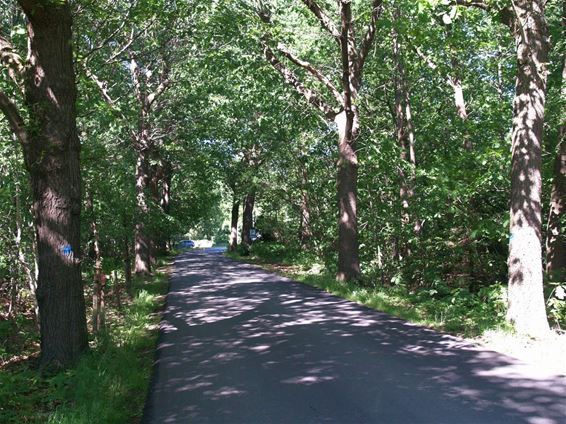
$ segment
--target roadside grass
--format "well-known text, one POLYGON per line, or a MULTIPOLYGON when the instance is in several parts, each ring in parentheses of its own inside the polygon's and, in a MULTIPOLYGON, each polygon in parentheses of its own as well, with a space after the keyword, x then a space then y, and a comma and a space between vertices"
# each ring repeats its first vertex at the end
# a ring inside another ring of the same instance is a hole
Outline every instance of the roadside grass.
POLYGON ((51 376, 41 375, 36 367, 39 348, 36 338, 34 344, 28 342, 26 355, 15 361, 4 361, 7 365, 0 367, 0 423, 15 423, 40 422, 68 424, 95 423, 134 423, 140 420, 150 379, 158 332, 159 310, 163 304, 168 285, 168 276, 162 262, 159 272, 145 279, 135 279, 133 285, 133 295, 131 300, 123 300, 120 308, 113 304, 107 305, 107 324, 105 330, 100 332, 91 340, 89 352, 84 355, 75 367, 51 376))
POLYGON ((504 332, 510 331, 505 322, 504 287, 496 286, 473 293, 461 288, 452 289, 438 286, 413 292, 403 285, 384 286, 375 284, 369 279, 363 280, 359 284, 337 282, 332 274, 328 273, 312 254, 278 244, 258 243, 253 245, 249 253, 243 256, 240 252, 231 252, 226 255, 235 259, 257 264, 271 271, 279 273, 293 279, 321 289, 338 296, 380 311, 385 312, 424 326, 466 337, 480 336, 487 330, 499 329, 504 332))
POLYGON ((515 333, 505 320, 506 302, 506 292, 504 286, 496 285, 481 289, 476 294, 461 288, 450 288, 441 284, 416 291, 412 291, 402 284, 393 285, 386 287, 372 283, 369 277, 357 284, 337 282, 314 255, 288 246, 270 243, 255 243, 249 251, 229 252, 225 254, 234 259, 258 265, 269 271, 277 273, 371 308, 405 319, 410 322, 466 338, 489 349, 513 356, 554 374, 566 375, 566 333, 557 329, 541 339, 515 333))

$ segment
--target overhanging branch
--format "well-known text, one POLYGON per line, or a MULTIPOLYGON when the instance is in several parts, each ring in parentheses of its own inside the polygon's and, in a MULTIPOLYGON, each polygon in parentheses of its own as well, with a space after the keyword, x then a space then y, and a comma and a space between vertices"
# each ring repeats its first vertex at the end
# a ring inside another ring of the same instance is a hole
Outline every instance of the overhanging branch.
POLYGON ((23 86, 22 79, 22 75, 24 68, 24 62, 21 57, 18 53, 16 53, 15 49, 10 41, 4 37, 0 36, 0 60, 8 70, 8 73, 10 77, 18 87, 21 91, 23 86))
POLYGON ((305 97, 308 103, 316 107, 329 119, 333 119, 336 114, 329 105, 327 105, 318 93, 304 86, 294 74, 292 71, 287 68, 279 61, 270 47, 266 43, 262 41, 262 44, 264 48, 264 54, 268 62, 283 76, 284 80, 296 90, 300 94, 305 97))
POLYGON ((340 105, 343 103, 343 98, 341 94, 335 86, 328 77, 323 74, 311 64, 309 62, 302 60, 295 55, 285 46, 280 42, 277 47, 277 50, 281 52, 287 58, 297 65, 305 69, 312 75, 319 80, 322 84, 326 86, 340 105))
POLYGON ((323 28, 327 31, 338 41, 340 37, 340 33, 337 28, 332 21, 328 16, 320 7, 314 0, 303 0, 303 2, 309 9, 317 18, 323 28))
POLYGON ((359 85, 361 79, 361 75, 365 62, 375 38, 377 27, 377 23, 383 9, 383 0, 373 0, 370 22, 368 26, 360 47, 358 57, 355 66, 355 79, 359 85))
POLYGON ((25 123, 19 112, 17 105, 2 91, 0 91, 0 109, 3 113, 6 118, 11 129, 14 133, 23 147, 27 146, 28 142, 28 134, 26 128, 25 123))

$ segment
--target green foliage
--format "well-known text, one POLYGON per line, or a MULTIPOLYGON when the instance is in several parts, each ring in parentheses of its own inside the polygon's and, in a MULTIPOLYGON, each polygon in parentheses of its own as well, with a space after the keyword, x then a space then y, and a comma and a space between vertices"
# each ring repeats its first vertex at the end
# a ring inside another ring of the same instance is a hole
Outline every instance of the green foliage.
POLYGON ((392 286, 384 286, 368 279, 364 280, 363 284, 337 282, 334 277, 323 270, 312 255, 295 248, 273 243, 253 243, 251 256, 242 257, 236 254, 229 256, 261 264, 270 269, 274 269, 302 282, 325 290, 336 295, 432 328, 466 336, 477 336, 490 329, 505 327, 506 291, 500 283, 480 289, 476 294, 464 288, 452 288, 440 281, 428 288, 412 290, 402 284, 396 284, 392 286), (276 265, 288 265, 282 268, 276 265))
MULTIPOLYGON (((31 421, 55 423, 124 423, 140 418, 152 368, 159 316, 156 311, 163 303, 163 297, 168 285, 166 274, 157 274, 148 281, 138 280, 135 285, 133 299, 122 310, 111 309, 112 323, 106 330, 98 334, 92 342, 90 351, 84 356, 76 367, 52 376, 41 376, 31 363, 0 371, 0 421, 4 423, 17 423, 31 421)), ((0 331, 7 331, 0 320, 0 331)))
MULTIPOLYGON (((103 271, 124 276, 123 264, 132 257, 134 226, 142 221, 157 250, 182 234, 223 240, 231 203, 253 191, 256 195, 255 225, 268 241, 237 250, 249 259, 291 267, 301 279, 367 305, 454 332, 473 334, 503 323, 505 295, 501 283, 507 279, 509 169, 512 104, 516 66, 513 40, 508 28, 500 24, 497 13, 509 0, 485 0, 493 11, 457 6, 446 0, 388 1, 378 21, 375 45, 367 59, 356 105, 361 112, 361 130, 356 147, 359 155, 358 220, 362 282, 338 285, 332 278, 337 262, 336 129, 281 79, 262 55, 261 40, 272 37, 325 74, 341 90, 336 44, 302 2, 292 0, 226 1, 105 0, 93 2, 72 2, 78 93, 77 102, 83 188, 82 234, 83 268, 87 290, 91 293, 96 226, 103 271), (396 69, 392 52, 392 30, 399 34, 407 97, 413 112, 416 165, 402 158, 394 114, 396 69), (147 213, 137 207, 135 171, 139 148, 133 141, 143 126, 153 138, 148 159, 147 213), (456 111, 450 80, 460 80, 469 118, 462 120, 456 111), (400 187, 410 181, 409 224, 401 221, 400 187), (164 74, 168 73, 167 86, 149 110, 139 94, 157 90, 164 74), (167 208, 162 205, 166 166, 170 166, 171 199, 167 208), (305 207, 308 211, 309 238, 298 241, 305 207), (265 25, 256 14, 258 5, 269 10, 273 25, 265 25), (136 60, 142 83, 134 83, 131 60, 136 60), (399 8, 400 17, 394 17, 392 5, 399 8)), ((147 365, 152 343, 145 330, 156 298, 147 285, 123 314, 112 316, 108 333, 98 334, 92 351, 76 369, 51 379, 35 377, 32 368, 0 373, 2 421, 15 422, 34 417, 55 422, 125 422, 138 412, 147 375, 131 367, 147 365), (125 399, 136 399, 133 412, 125 399)), ((24 358, 38 343, 32 325, 35 251, 31 191, 21 152, 4 119, 0 123, 0 317, 0 361, 15 355, 16 344, 24 358)), ((550 55, 543 162, 544 204, 546 208, 565 104, 562 75, 564 47, 560 2, 550 1, 546 11, 553 47, 550 55)), ((24 58, 27 41, 26 23, 16 1, 2 10, 0 32, 24 58)), ((562 327, 566 320, 563 282, 546 284, 547 311, 554 324, 562 327)), ((279 57, 305 85, 330 103, 335 102, 325 86, 305 69, 279 57)), ((362 37, 370 15, 367 1, 352 0, 357 38, 362 37)), ((19 90, 3 68, 0 89, 22 106, 19 90)), ((338 22, 333 1, 320 2, 338 22)))
POLYGON ((566 323, 566 283, 564 282, 559 283, 551 282, 547 284, 547 300, 546 304, 549 317, 553 323, 562 328, 566 323))

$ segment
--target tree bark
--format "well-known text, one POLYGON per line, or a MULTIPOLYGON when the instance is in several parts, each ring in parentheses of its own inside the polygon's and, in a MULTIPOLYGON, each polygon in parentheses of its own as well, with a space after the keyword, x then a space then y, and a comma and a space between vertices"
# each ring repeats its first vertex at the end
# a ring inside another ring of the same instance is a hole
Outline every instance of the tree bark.
POLYGON ((510 222, 508 308, 507 318, 519 332, 535 335, 545 333, 549 328, 544 304, 541 241, 541 143, 543 131, 548 53, 549 49, 544 11, 544 1, 515 0, 514 5, 515 12, 514 33, 517 57, 517 74, 513 113, 511 193, 510 222))
MULTIPOLYGON (((393 52, 393 56, 395 72, 394 80, 395 88, 395 125, 397 142, 399 146, 401 164, 398 169, 400 184, 400 188, 399 192, 401 205, 401 226, 403 227, 409 224, 410 220, 409 207, 409 196, 410 190, 407 176, 405 174, 404 167, 407 160, 408 141, 407 138, 408 133, 406 124, 407 122, 405 114, 406 110, 405 105, 406 96, 405 91, 405 81, 404 66, 401 55, 401 48, 398 34, 395 27, 392 32, 393 52)), ((399 21, 400 17, 400 11, 398 7, 394 10, 394 17, 395 21, 399 21)), ((403 249, 397 249, 398 254, 406 250, 404 242, 403 249)))
POLYGON ((357 188, 358 166, 357 154, 355 148, 355 134, 354 130, 357 125, 357 115, 344 111, 335 117, 339 133, 339 154, 337 180, 337 189, 339 209, 338 232, 338 269, 336 279, 340 281, 352 281, 360 278, 359 248, 357 233, 357 188))
MULTIPOLYGON (((359 129, 359 113, 356 103, 358 92, 361 85, 364 65, 374 42, 378 20, 382 10, 382 0, 373 0, 371 4, 370 22, 360 43, 357 47, 350 0, 339 0, 340 29, 336 25, 315 0, 303 0, 308 9, 316 16, 321 26, 340 46, 340 55, 342 92, 332 83, 331 79, 307 61, 302 60, 281 44, 276 48, 288 59, 320 82, 337 102, 338 111, 331 107, 318 92, 305 86, 294 73, 277 58, 267 42, 271 37, 266 33, 262 40, 265 58, 297 92, 305 97, 309 104, 320 110, 328 120, 333 119, 337 126, 339 138, 337 176, 337 199, 339 207, 338 226, 338 267, 336 277, 338 281, 358 280, 361 275, 360 270, 357 219, 357 189, 358 163, 355 145, 359 129)), ((267 24, 271 24, 270 14, 263 9, 258 11, 259 18, 267 24)))
POLYGON ((132 281, 132 268, 130 250, 130 245, 127 237, 124 237, 124 266, 125 286, 128 296, 132 297, 133 292, 132 281))
POLYGON ((252 190, 245 196, 244 201, 244 205, 242 221, 242 244, 247 248, 251 247, 252 242, 250 232, 253 226, 253 212, 255 201, 255 190, 252 190))
POLYGON ((146 190, 149 178, 148 171, 148 150, 140 147, 137 151, 138 155, 136 166, 136 207, 137 217, 135 225, 135 261, 134 270, 137 275, 148 275, 151 271, 150 248, 151 248, 145 225, 149 211, 147 203, 147 199, 146 190))
POLYGON ((460 75, 460 67, 457 56, 455 51, 451 47, 450 55, 452 71, 450 76, 448 77, 448 81, 449 85, 453 88, 453 92, 454 102, 458 116, 463 120, 466 120, 468 117, 460 75))
MULTIPOLYGON (((103 313, 103 287, 104 281, 102 265, 102 259, 100 249, 99 236, 97 223, 94 217, 94 210, 93 212, 93 218, 91 223, 92 245, 92 254, 94 262, 93 296, 92 301, 92 329, 93 333, 97 333, 100 329, 104 320, 102 317, 103 313)), ((88 202, 92 208, 93 203, 91 197, 88 202)), ((92 196, 90 192, 88 196, 92 196)))
POLYGON ((306 167, 306 164, 301 162, 300 166, 301 186, 300 213, 300 219, 298 237, 301 246, 305 247, 313 236, 310 224, 310 210, 308 188, 308 175, 306 167))
POLYGON ((69 5, 66 1, 48 3, 41 1, 19 0, 28 20, 29 50, 29 68, 25 74, 25 98, 30 117, 24 149, 26 166, 31 176, 34 218, 37 242, 39 267, 37 298, 40 315, 41 341, 41 366, 52 368, 66 367, 76 361, 81 353, 88 347, 84 295, 80 269, 80 235, 81 183, 79 153, 80 147, 76 126, 76 90, 72 51, 72 19, 69 5))
POLYGON ((165 214, 170 214, 171 190, 171 186, 173 174, 173 169, 170 162, 167 160, 163 160, 161 165, 162 169, 162 181, 160 202, 159 202, 162 209, 165 214))
POLYGON ((231 219, 231 228, 229 244, 229 251, 235 251, 237 248, 237 229, 239 216, 239 212, 240 202, 234 197, 232 204, 231 219))
POLYGON ((16 229, 15 243, 17 251, 17 260, 20 266, 26 275, 28 287, 33 296, 34 309, 34 320, 37 327, 39 324, 39 310, 36 297, 37 283, 36 274, 27 260, 22 245, 23 227, 23 223, 21 210, 20 189, 19 181, 16 180, 15 185, 15 197, 14 195, 15 205, 16 229))
MULTIPOLYGON (((396 136, 400 151, 400 156, 401 166, 399 167, 401 216, 401 226, 404 227, 410 224, 411 220, 410 205, 410 200, 414 193, 416 159, 415 150, 415 139, 414 128, 410 103, 410 96, 405 71, 400 39, 399 35, 395 27, 392 32, 393 50, 393 56, 395 72, 394 85, 395 83, 395 116, 396 136), (405 172, 404 167, 409 163, 410 169, 409 175, 405 172)), ((407 243, 405 241, 398 242, 394 249, 397 257, 406 256, 410 253, 407 243)), ((415 234, 420 234, 420 221, 414 218, 414 223, 413 230, 415 234)), ((395 21, 400 23, 401 15, 400 8, 394 9, 394 17, 395 21)))

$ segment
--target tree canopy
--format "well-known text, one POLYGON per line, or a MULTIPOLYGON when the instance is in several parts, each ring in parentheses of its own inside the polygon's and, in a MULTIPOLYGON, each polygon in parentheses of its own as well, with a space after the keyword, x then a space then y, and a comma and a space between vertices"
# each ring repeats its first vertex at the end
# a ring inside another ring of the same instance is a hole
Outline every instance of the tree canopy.
POLYGON ((507 318, 521 333, 540 334, 566 322, 564 207, 566 192, 565 50, 566 1, 453 0, 192 0, 185 2, 157 0, 69 1, 3 0, 1 16, 0 143, 0 295, 3 319, 33 309, 40 326, 44 366, 68 366, 87 348, 84 285, 92 318, 88 328, 95 333, 104 322, 103 298, 109 290, 106 274, 120 273, 114 284, 130 291, 132 274, 150 274, 158 254, 171 250, 179 239, 206 238, 246 253, 261 243, 277 242, 309 253, 340 280, 364 286, 392 286, 425 296, 440 296, 457 291, 503 296, 508 301, 507 318), (261 233, 261 240, 252 240, 251 229, 261 233))

